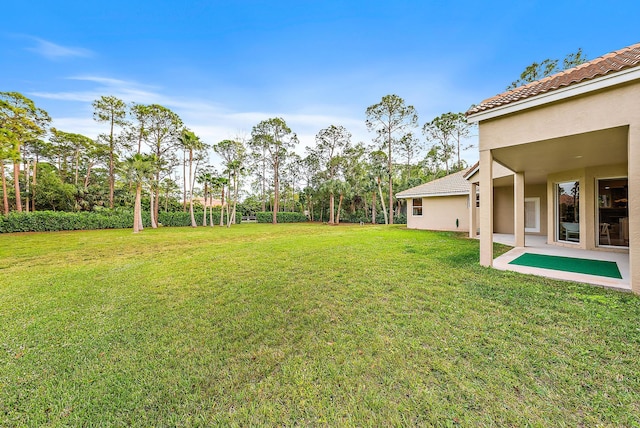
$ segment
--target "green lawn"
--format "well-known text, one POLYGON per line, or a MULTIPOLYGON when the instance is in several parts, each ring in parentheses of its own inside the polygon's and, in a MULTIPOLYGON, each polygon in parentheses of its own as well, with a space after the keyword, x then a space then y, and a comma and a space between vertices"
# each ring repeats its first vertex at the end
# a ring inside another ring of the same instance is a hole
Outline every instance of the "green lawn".
POLYGON ((128 230, 9 235, 0 236, 0 426, 226 426, 276 425, 381 426, 445 425, 556 426, 640 426, 640 299, 630 294, 482 268, 477 265, 478 243, 455 234, 408 230, 400 227, 247 224, 230 228, 165 228, 134 235, 128 230))

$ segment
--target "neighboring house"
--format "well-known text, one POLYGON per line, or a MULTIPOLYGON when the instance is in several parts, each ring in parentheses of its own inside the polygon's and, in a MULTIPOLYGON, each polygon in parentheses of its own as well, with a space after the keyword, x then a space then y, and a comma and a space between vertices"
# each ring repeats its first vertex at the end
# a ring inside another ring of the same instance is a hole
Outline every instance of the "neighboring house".
MULTIPOLYGON (((516 247, 524 247, 526 231, 547 235, 547 244, 591 250, 629 252, 631 289, 640 294, 640 44, 636 44, 540 80, 487 99, 467 112, 469 122, 477 122, 479 126, 479 170, 468 175, 472 195, 479 183, 480 203, 480 264, 491 267, 493 261, 493 232, 514 233, 516 247), (512 176, 494 179, 495 162, 512 171, 512 176)), ((471 217, 472 230, 478 219, 471 217)))
MULTIPOLYGON (((220 199, 216 199, 210 200, 212 199, 208 198, 206 200, 202 197, 194 197, 193 200, 195 206, 197 204, 204 207, 206 204, 206 207, 217 207, 222 206, 221 200, 220 199)), ((185 204, 189 204, 189 200, 187 200, 185 204)))
POLYGON ((395 196, 399 199, 405 199, 407 208, 407 227, 414 229, 442 230, 451 231, 469 231, 470 206, 476 207, 476 200, 470 201, 469 194, 471 185, 464 177, 468 170, 463 170, 400 192, 395 196))

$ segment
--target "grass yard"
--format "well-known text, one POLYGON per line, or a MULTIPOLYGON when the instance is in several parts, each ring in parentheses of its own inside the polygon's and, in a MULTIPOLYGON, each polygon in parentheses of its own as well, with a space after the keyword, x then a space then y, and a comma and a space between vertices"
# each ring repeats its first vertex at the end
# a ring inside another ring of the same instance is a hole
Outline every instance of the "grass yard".
POLYGON ((134 235, 128 230, 8 235, 0 236, 0 426, 255 426, 259 425, 398 426, 431 425, 640 426, 640 297, 615 291, 482 268, 477 263, 478 243, 455 234, 408 230, 403 227, 246 224, 230 228, 165 228, 134 235))

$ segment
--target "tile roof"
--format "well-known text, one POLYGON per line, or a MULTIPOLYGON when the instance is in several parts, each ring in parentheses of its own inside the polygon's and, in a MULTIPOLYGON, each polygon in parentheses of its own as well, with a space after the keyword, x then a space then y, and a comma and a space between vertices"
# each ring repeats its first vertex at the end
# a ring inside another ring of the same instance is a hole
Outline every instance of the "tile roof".
POLYGON ((446 176, 417 186, 400 192, 395 197, 402 199, 417 197, 427 197, 463 194, 468 194, 470 190, 470 183, 463 177, 469 169, 450 174, 446 176))
POLYGON ((600 57, 577 66, 497 95, 487 99, 467 111, 467 116, 488 110, 517 101, 562 88, 574 84, 631 68, 640 66, 640 43, 638 43, 600 57))

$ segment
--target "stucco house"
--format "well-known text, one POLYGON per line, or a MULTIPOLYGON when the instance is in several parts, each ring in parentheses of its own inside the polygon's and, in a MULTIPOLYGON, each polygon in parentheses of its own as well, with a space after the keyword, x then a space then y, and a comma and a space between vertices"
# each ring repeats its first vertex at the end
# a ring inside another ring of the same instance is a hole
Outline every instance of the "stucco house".
POLYGON ((486 266, 493 265, 493 232, 513 233, 516 247, 525 247, 525 233, 544 234, 548 245, 596 251, 628 253, 631 290, 640 294, 640 44, 636 44, 595 59, 584 64, 487 99, 467 112, 468 121, 479 125, 479 163, 477 171, 469 171, 470 192, 474 195, 479 185, 480 204, 478 217, 471 209, 469 221, 472 230, 480 226, 480 264, 486 266), (495 179, 494 168, 495 163, 512 171, 511 175, 495 179))
POLYGON ((407 227, 413 229, 420 229, 469 232, 469 219, 470 205, 476 206, 475 199, 471 202, 469 195, 471 185, 465 178, 465 174, 470 170, 466 169, 397 193, 396 198, 406 200, 407 212, 407 227))

